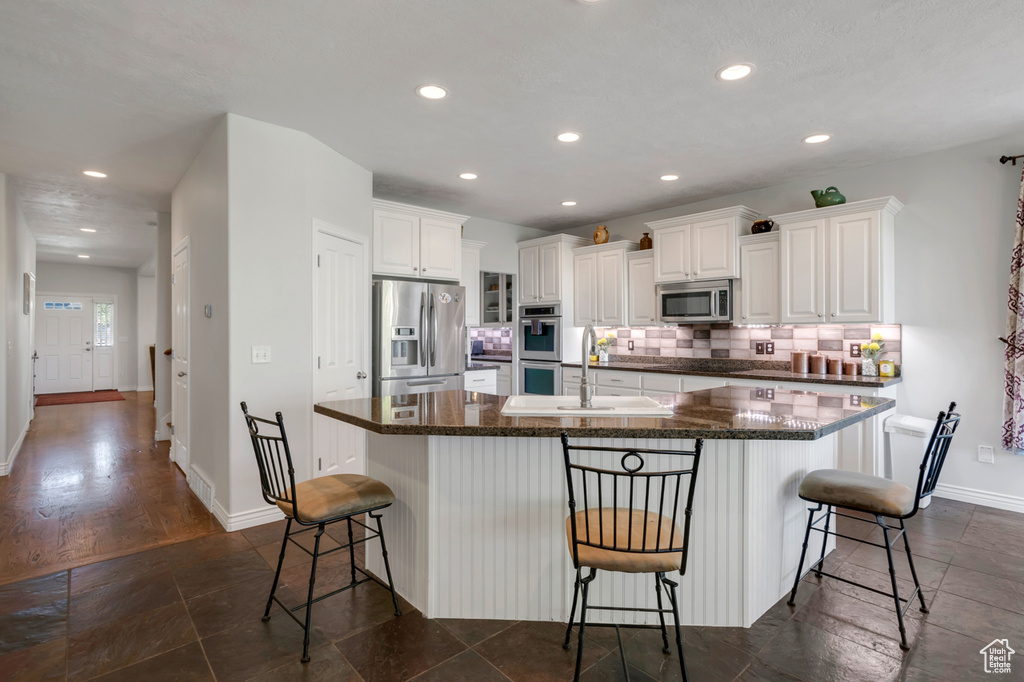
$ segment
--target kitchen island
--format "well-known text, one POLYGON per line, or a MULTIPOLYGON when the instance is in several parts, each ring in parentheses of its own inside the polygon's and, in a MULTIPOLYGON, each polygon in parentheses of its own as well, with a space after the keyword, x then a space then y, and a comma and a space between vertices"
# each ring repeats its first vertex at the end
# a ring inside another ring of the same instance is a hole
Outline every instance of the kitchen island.
MULTIPOLYGON (((314 412, 365 429, 368 435, 367 474, 388 484, 395 491, 397 502, 385 512, 385 530, 397 590, 428 617, 567 621, 574 574, 565 537, 567 496, 559 434, 590 444, 674 450, 692 448, 694 438, 706 439, 695 494, 688 567, 680 588, 682 621, 689 625, 749 626, 791 588, 799 557, 807 505, 797 498, 798 483, 807 471, 836 466, 836 432, 894 407, 893 399, 852 396, 838 404, 834 395, 778 390, 768 395, 753 388, 726 387, 657 398, 674 411, 671 417, 505 417, 500 413, 506 397, 459 391, 319 403, 314 412)), ((594 602, 654 607, 653 578, 611 573, 593 584, 594 602)), ((379 574, 383 569, 377 552, 367 552, 368 569, 379 574)), ((621 614, 632 622, 647 622, 651 614, 621 614)), ((608 612, 596 612, 595 621, 608 618, 608 612)))

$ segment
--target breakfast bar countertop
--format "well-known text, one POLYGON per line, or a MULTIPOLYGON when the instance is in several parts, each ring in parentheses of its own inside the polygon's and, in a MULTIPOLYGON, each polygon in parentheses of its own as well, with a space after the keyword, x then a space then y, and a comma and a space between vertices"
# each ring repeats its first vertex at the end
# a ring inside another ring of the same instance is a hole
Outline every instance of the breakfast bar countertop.
POLYGON ((768 397, 758 389, 746 387, 723 387, 654 398, 658 403, 674 408, 671 417, 506 417, 500 413, 507 397, 460 390, 318 403, 313 407, 316 413, 358 426, 377 434, 491 437, 557 437, 564 431, 575 437, 622 438, 689 438, 805 441, 816 440, 895 407, 895 400, 878 397, 836 395, 777 389, 768 397))

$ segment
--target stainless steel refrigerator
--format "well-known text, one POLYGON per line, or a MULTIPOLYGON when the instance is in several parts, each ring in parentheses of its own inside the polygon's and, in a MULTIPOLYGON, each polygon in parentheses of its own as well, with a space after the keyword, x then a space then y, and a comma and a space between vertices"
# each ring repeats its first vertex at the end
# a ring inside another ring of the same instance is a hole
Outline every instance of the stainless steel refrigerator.
POLYGON ((385 396, 462 389, 466 364, 465 289, 460 285, 394 280, 375 280, 373 284, 373 384, 375 396, 385 396))

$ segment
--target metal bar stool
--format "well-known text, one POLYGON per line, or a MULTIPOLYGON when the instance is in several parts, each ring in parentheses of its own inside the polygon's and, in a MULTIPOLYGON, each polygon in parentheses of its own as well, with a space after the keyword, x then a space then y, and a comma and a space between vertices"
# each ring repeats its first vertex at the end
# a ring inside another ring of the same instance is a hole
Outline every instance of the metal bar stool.
POLYGON ((921 464, 916 492, 905 485, 881 477, 855 472, 831 469, 813 471, 804 477, 799 487, 799 498, 817 504, 810 509, 798 570, 788 604, 793 607, 800 581, 812 572, 818 577, 825 576, 894 599, 902 649, 909 650, 903 618, 916 597, 920 600, 921 612, 928 613, 927 607, 915 569, 904 521, 918 513, 921 498, 933 493, 946 458, 953 435, 960 421, 960 415, 954 412, 956 405, 953 401, 946 412, 939 412, 931 437, 921 464), (892 594, 822 571, 828 534, 886 549, 892 589, 892 594), (829 530, 832 515, 878 525, 882 530, 884 545, 856 538, 829 530), (908 599, 899 596, 892 547, 902 536, 915 589, 908 599), (824 534, 821 555, 804 574, 803 568, 811 530, 824 534), (836 511, 836 509, 850 510, 874 515, 874 521, 836 511), (898 526, 887 524, 886 518, 900 521, 898 526), (814 518, 824 505, 827 513, 814 518), (824 520, 824 528, 817 527, 824 520))
POLYGON ((694 491, 703 442, 698 438, 692 451, 677 451, 625 448, 570 446, 567 434, 562 433, 562 441, 568 490, 569 515, 566 521, 567 540, 576 572, 573 600, 563 648, 569 650, 577 603, 582 592, 582 601, 578 631, 578 646, 574 680, 579 681, 586 627, 615 627, 625 678, 629 682, 629 673, 620 631, 621 627, 661 629, 664 653, 671 653, 664 614, 672 613, 675 623, 675 642, 679 654, 682 679, 687 680, 683 651, 677 593, 678 582, 665 576, 670 570, 685 574, 694 491), (658 609, 589 605, 589 588, 599 570, 633 573, 653 573, 658 609), (587 613, 590 609, 658 613, 660 625, 586 623, 587 613), (662 471, 644 471, 647 455, 671 455, 690 460, 688 467, 662 471), (572 461, 572 452, 593 454, 597 460, 619 455, 618 468, 607 469, 572 461), (667 592, 671 608, 663 608, 662 588, 667 592))
POLYGON ((288 518, 276 572, 262 621, 269 621, 272 604, 276 602, 304 631, 302 662, 308 662, 312 604, 372 580, 390 590, 396 617, 401 614, 392 578, 380 515, 378 511, 391 505, 395 498, 391 489, 382 482, 362 475, 344 474, 319 477, 296 485, 293 464, 281 412, 277 412, 273 421, 249 415, 246 403, 242 401, 241 406, 250 434, 259 470, 264 499, 270 504, 276 504, 288 518), (306 603, 289 608, 277 598, 276 593, 287 546, 289 541, 313 557, 306 603), (318 558, 345 549, 349 549, 351 584, 313 599, 318 558), (379 537, 388 583, 384 583, 355 564, 354 545, 379 537), (320 541, 327 525, 343 520, 347 522, 349 543, 321 553, 320 541), (315 530, 314 550, 311 552, 296 541, 294 536, 315 530), (375 529, 352 517, 364 513, 376 521, 375 529), (354 540, 353 523, 363 527, 367 533, 362 539, 354 540), (275 436, 260 433, 260 424, 278 428, 275 436), (304 623, 294 614, 306 608, 304 623), (293 521, 304 528, 291 532, 293 521), (357 571, 365 577, 357 579, 357 571))

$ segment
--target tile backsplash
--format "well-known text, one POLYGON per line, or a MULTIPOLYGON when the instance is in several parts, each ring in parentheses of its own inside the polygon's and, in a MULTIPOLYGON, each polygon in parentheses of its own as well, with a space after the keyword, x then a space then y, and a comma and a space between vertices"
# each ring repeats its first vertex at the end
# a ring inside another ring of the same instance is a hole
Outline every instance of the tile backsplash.
POLYGON ((510 354, 512 350, 512 328, 472 328, 470 331, 470 337, 472 341, 483 341, 484 353, 499 354, 505 354, 497 351, 508 351, 510 354))
POLYGON ((874 333, 880 333, 885 341, 885 348, 880 357, 901 364, 901 325, 852 324, 848 325, 821 325, 735 326, 725 323, 684 325, 675 327, 602 328, 597 330, 600 337, 611 331, 617 335, 610 353, 622 355, 698 358, 731 358, 761 360, 790 361, 792 350, 810 351, 845 360, 855 359, 850 352, 851 344, 868 341, 874 333), (775 344, 774 355, 756 354, 756 343, 769 341, 775 344), (629 341, 634 342, 634 350, 628 350, 629 341))

